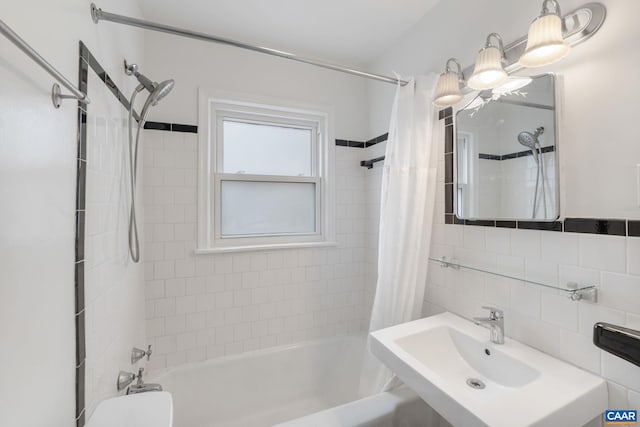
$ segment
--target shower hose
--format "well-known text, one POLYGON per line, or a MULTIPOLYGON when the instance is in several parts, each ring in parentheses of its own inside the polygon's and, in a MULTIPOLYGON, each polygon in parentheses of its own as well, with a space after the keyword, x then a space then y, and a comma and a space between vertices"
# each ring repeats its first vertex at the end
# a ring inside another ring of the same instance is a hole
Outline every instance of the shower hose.
POLYGON ((133 107, 136 96, 139 92, 143 90, 144 86, 139 85, 133 93, 130 100, 130 106, 129 110, 128 123, 130 171, 131 198, 128 231, 129 252, 134 263, 139 262, 140 256, 139 239, 135 206, 136 196, 137 169, 138 157, 138 149, 140 133, 144 123, 144 118, 142 117, 138 120, 135 141, 133 139, 133 107))

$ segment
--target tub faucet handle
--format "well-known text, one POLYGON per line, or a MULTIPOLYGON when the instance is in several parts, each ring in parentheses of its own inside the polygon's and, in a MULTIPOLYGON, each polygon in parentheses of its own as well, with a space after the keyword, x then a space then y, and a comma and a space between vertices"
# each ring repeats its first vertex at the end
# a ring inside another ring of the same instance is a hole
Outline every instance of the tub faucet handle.
POLYGON ((128 372, 124 371, 120 371, 118 375, 117 382, 117 389, 118 391, 122 390, 132 383, 136 376, 135 374, 128 372))
POLYGON ((151 345, 148 345, 148 347, 146 351, 138 348, 137 347, 133 347, 131 353, 131 363, 134 364, 144 357, 146 354, 147 360, 148 362, 150 359, 151 353, 152 355, 151 345))
POLYGON ((137 383, 138 385, 142 385, 143 383, 143 376, 144 368, 142 367, 140 367, 138 371, 137 378, 137 383))

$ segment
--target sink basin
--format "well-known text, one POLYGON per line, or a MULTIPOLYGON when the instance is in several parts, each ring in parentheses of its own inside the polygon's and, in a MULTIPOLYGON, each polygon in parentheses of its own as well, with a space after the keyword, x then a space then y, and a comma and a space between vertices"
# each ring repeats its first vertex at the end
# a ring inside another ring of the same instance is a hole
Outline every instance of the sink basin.
POLYGON ((99 404, 85 427, 172 427, 173 413, 173 405, 171 395, 167 392, 149 392, 122 396, 104 400, 99 404))
POLYGON ((454 426, 526 426, 551 427, 582 426, 606 410, 608 399, 606 384, 603 379, 508 338, 500 345, 490 343, 488 330, 451 313, 437 315, 371 333, 371 351, 404 382, 454 426))

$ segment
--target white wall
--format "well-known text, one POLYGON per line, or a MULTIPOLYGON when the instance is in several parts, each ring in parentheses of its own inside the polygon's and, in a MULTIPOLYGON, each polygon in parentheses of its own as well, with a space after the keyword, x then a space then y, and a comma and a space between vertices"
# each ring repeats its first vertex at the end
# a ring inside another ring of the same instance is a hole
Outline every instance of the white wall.
POLYGON ((364 140, 367 134, 366 82, 360 78, 312 66, 241 49, 146 31, 145 36, 145 71, 152 79, 161 80, 174 77, 176 84, 170 96, 153 110, 149 120, 187 124, 197 124, 197 90, 201 87, 295 101, 308 104, 333 106, 335 119, 334 130, 337 139, 364 140))
MULTIPOLYGON (((144 180, 146 233, 143 256, 146 266, 147 334, 149 342, 156 345, 151 367, 158 369, 210 358, 331 335, 359 332, 366 322, 363 301, 366 198, 364 186, 364 171, 359 165, 364 149, 336 147, 335 160, 337 248, 263 251, 228 254, 194 255, 196 226, 197 134, 145 130, 144 180)), ((339 139, 363 140, 367 131, 366 84, 359 78, 234 48, 147 32, 146 39, 145 73, 157 79, 175 78, 175 90, 152 111, 149 120, 198 125, 197 96, 199 87, 279 99, 299 103, 327 106, 335 113, 334 134, 339 139)))
MULTIPOLYGON (((570 281, 599 285, 599 304, 569 301, 564 294, 483 273, 439 268, 436 264, 430 263, 424 314, 428 315, 448 310, 466 317, 484 315, 481 305, 494 305, 505 309, 506 335, 606 378, 609 385, 610 407, 640 409, 640 372, 637 367, 598 349, 591 342, 592 325, 597 321, 606 321, 640 329, 640 271, 638 267, 640 238, 504 229, 443 224, 443 214, 435 218, 431 257, 447 256, 480 268, 554 285, 563 285, 570 281)), ((608 16, 604 26, 594 38, 576 48, 566 60, 549 69, 564 76, 564 116, 560 121, 560 148, 562 156, 561 185, 566 193, 563 216, 640 218, 640 212, 635 203, 635 175, 631 171, 640 160, 640 146, 636 142, 631 115, 639 89, 637 81, 629 81, 614 103, 607 84, 595 83, 621 69, 638 70, 638 26, 632 21, 640 8, 640 4, 615 0, 607 0, 608 16)), ((449 56, 458 56, 465 65, 470 63, 489 31, 500 31, 508 42, 524 34, 530 20, 538 13, 540 3, 524 1, 473 1, 455 0, 440 3, 402 40, 371 66, 381 72, 394 69, 408 75, 440 70, 449 56), (441 42, 448 35, 451 42, 441 42)), ((370 84, 370 132, 377 135, 386 131, 393 92, 392 88, 370 84)), ((443 173, 440 169, 436 210, 444 213, 443 173)), ((563 10, 579 5, 578 1, 562 1, 563 10)))
MULTIPOLYGON (((49 97, 53 79, 4 38, 0 36, 0 95, 0 197, 3 207, 0 211, 0 343, 0 375, 3 379, 0 391, 0 426, 74 426, 75 422, 74 231, 77 126, 77 102, 67 100, 58 111, 53 108, 49 97)), ((125 54, 140 56, 140 38, 137 31, 104 25, 96 26, 89 18, 89 0, 32 1, 3 2, 0 8, 2 19, 75 84, 78 77, 78 40, 83 40, 103 59, 103 64, 119 84, 122 80, 121 61, 125 54)), ((135 13, 135 9, 124 0, 113 6, 127 13, 135 13)))
MULTIPOLYGON (((564 116, 559 122, 562 183, 566 196, 561 207, 564 216, 640 218, 640 210, 636 195, 636 165, 640 163, 640 145, 636 143, 637 128, 633 119, 640 83, 637 79, 624 79, 624 88, 612 94, 611 76, 617 76, 620 69, 631 74, 640 67, 639 45, 640 29, 633 18, 640 12, 640 3, 621 0, 602 0, 608 10, 605 24, 594 37, 573 49, 567 58, 555 65, 534 70, 556 72, 564 78, 559 89, 563 95, 564 116)), ((526 34, 529 23, 538 15, 541 2, 498 0, 454 0, 440 2, 404 37, 370 66, 373 71, 388 73, 391 69, 406 75, 442 72, 447 58, 454 56, 460 59, 463 66, 470 65, 483 44, 487 34, 494 31, 501 33, 507 43, 526 34)), ((376 135, 386 132, 394 88, 370 82, 370 133, 376 135)), ((574 9, 584 2, 576 0, 566 0, 561 3, 563 11, 574 9)))

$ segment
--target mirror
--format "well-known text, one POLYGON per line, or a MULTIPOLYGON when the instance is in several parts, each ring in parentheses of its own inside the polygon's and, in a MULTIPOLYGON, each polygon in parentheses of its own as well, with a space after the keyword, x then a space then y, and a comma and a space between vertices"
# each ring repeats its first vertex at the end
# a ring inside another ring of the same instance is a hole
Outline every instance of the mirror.
POLYGON ((454 195, 456 214, 462 219, 553 221, 559 217, 559 199, 556 122, 555 76, 550 74, 533 77, 512 77, 500 88, 481 92, 456 114, 456 133, 455 150, 456 182, 454 195))

